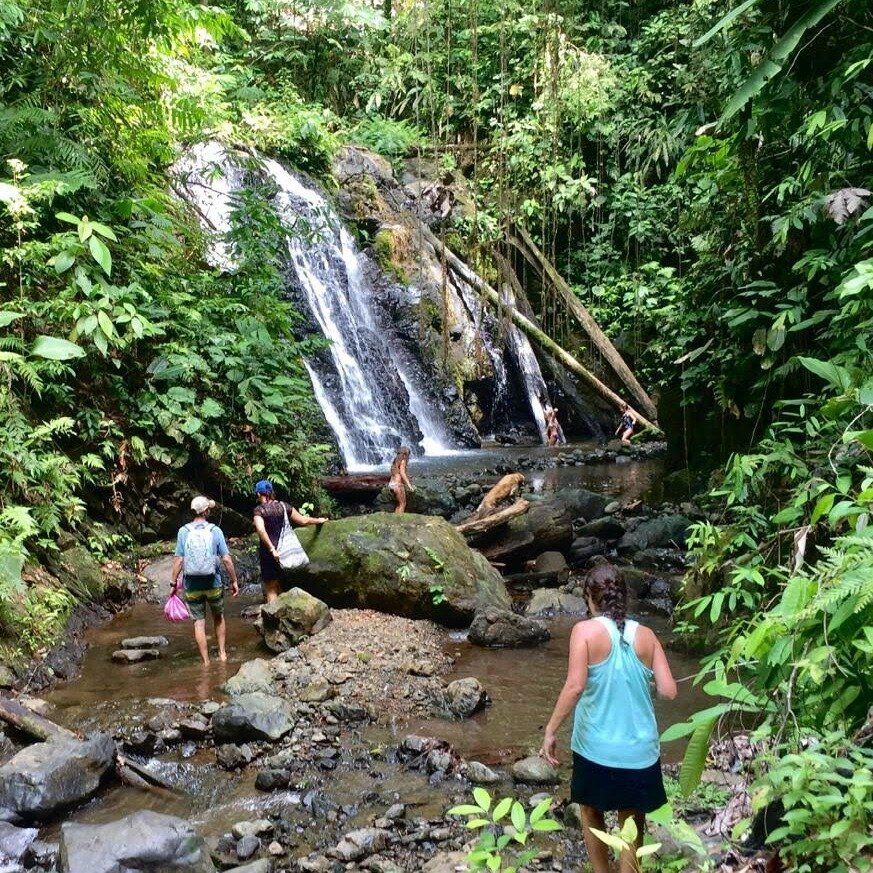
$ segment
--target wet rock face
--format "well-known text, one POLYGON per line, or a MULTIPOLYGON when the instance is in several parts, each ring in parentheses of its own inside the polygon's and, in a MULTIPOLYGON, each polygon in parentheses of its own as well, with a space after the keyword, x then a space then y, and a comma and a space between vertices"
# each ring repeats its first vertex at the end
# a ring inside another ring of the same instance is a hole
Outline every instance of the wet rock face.
POLYGON ((273 741, 277 740, 292 730, 294 722, 290 706, 282 698, 257 692, 235 696, 231 702, 221 707, 212 717, 212 728, 217 743, 242 743, 248 741, 266 740, 273 741))
POLYGON ((619 541, 617 547, 620 555, 627 555, 672 545, 684 548, 688 529, 691 523, 689 519, 682 515, 669 515, 644 521, 636 526, 634 530, 626 532, 619 541))
POLYGON ((34 744, 22 750, 0 768, 0 808, 6 808, 27 820, 40 820, 88 797, 96 791, 103 777, 113 764, 116 744, 108 734, 96 734, 86 740, 60 739, 34 744))
POLYGON ((324 629, 332 620, 328 606, 322 601, 300 588, 295 587, 283 593, 273 602, 262 607, 260 619, 255 623, 264 638, 265 645, 273 652, 282 652, 298 644, 308 637, 324 629))
POLYGON ((140 811, 117 821, 101 825, 67 823, 62 826, 60 849, 60 873, 124 873, 135 870, 144 873, 167 873, 174 871, 189 873, 214 873, 215 869, 203 839, 197 835, 188 823, 178 818, 149 811, 140 811))
POLYGON ((272 673, 269 663, 265 659, 257 658, 241 664, 238 673, 224 684, 223 689, 229 695, 239 695, 254 692, 271 693, 274 687, 272 673))
POLYGON ((38 832, 36 828, 20 828, 6 822, 0 821, 0 860, 17 861, 21 859, 36 839, 38 832))
POLYGON ((319 528, 302 528, 298 534, 311 563, 296 573, 301 585, 334 606, 349 606, 373 609, 411 618, 428 618, 450 626, 462 626, 471 620, 477 609, 490 606, 509 610, 510 602, 503 579, 481 554, 471 549, 460 534, 443 519, 410 514, 377 513, 332 521, 319 528), (441 593, 444 601, 435 605, 435 592, 441 593))
POLYGON ((547 641, 550 637, 550 632, 545 625, 533 619, 504 610, 490 608, 477 613, 470 627, 469 636, 470 641, 478 645, 489 647, 504 647, 511 648, 531 646, 547 641))

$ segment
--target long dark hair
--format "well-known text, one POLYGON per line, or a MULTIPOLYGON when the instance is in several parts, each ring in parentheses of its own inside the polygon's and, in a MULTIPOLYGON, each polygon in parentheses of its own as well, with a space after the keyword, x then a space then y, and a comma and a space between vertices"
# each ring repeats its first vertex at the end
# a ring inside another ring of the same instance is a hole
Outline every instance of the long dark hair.
POLYGON ((591 569, 585 577, 584 588, 585 594, 591 597, 593 604, 601 614, 613 620, 622 634, 625 626, 627 603, 627 590, 624 576, 620 569, 608 563, 602 563, 591 569))

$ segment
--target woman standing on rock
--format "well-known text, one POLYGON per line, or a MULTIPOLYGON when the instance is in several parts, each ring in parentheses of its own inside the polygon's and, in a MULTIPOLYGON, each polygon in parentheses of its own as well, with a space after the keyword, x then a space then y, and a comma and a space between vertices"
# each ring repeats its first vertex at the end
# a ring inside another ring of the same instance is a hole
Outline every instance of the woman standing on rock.
MULTIPOLYGON (((638 835, 636 846, 642 845, 646 814, 667 803, 661 772, 659 739, 650 687, 653 680, 660 697, 675 699, 678 690, 660 642, 652 631, 626 618, 627 591, 622 571, 608 564, 600 564, 587 574, 584 590, 591 619, 577 623, 571 633, 568 674, 545 733, 541 754, 556 766, 556 732, 567 716, 575 709, 571 746, 573 754, 571 801, 581 804, 584 840, 595 873, 610 873, 609 848, 591 833, 591 827, 605 831, 604 811, 617 810, 620 826, 631 815, 636 820, 638 835)), ((630 873, 637 869, 635 858, 622 856, 620 873, 630 873)))
POLYGON ((407 501, 406 492, 407 487, 413 493, 415 490, 408 477, 407 473, 411 450, 407 447, 400 447, 391 466, 390 475, 388 486, 394 495, 396 503, 395 513, 405 513, 407 501))
POLYGON ((277 547, 286 516, 291 523, 300 526, 324 524, 329 519, 322 517, 314 518, 301 515, 295 508, 276 499, 272 483, 267 480, 260 480, 254 488, 259 504, 254 510, 253 519, 254 526, 259 538, 259 560, 264 594, 267 603, 274 602, 282 591, 282 579, 285 572, 280 565, 277 547))

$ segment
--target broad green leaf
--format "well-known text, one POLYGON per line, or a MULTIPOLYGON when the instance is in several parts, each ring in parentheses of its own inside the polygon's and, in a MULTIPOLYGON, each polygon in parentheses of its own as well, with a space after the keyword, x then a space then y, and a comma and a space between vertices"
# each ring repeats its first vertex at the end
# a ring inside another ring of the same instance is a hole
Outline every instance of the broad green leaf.
POLYGON ((90 222, 94 232, 112 241, 117 241, 117 238, 113 230, 109 227, 101 223, 95 222, 90 222))
POLYGON ((836 496, 833 492, 824 495, 818 500, 813 510, 810 520, 811 524, 816 524, 821 517, 830 511, 836 496))
POLYGON ((469 829, 475 829, 487 826, 492 823, 487 819, 478 818, 480 819, 472 819, 467 822, 465 826, 469 829))
POLYGON ((115 328, 110 318, 104 310, 98 310, 97 317, 100 327, 107 339, 113 339, 116 335, 115 328))
POLYGON ((479 815, 483 811, 477 806, 466 804, 468 805, 458 805, 448 810, 447 814, 450 815, 460 816, 465 815, 479 815))
POLYGON ((635 842, 639 833, 634 816, 629 816, 626 820, 620 831, 620 836, 625 842, 630 844, 635 842))
POLYGON ((525 810, 521 803, 517 801, 512 803, 511 812, 511 821, 517 832, 521 832, 525 830, 526 820, 526 815, 525 810))
POLYGON ((782 348, 784 344, 786 336, 786 331, 783 327, 776 329, 771 329, 767 334, 767 345, 771 351, 775 352, 782 348))
POLYGON ((97 236, 91 236, 89 240, 89 249, 93 258, 101 267, 108 277, 111 275, 112 265, 112 259, 108 248, 97 236))
POLYGON ((533 831, 555 831, 563 829, 561 824, 555 820, 551 819, 542 819, 530 825, 533 831))
POLYGON ((488 791, 480 787, 473 788, 473 796, 476 802, 484 812, 488 812, 491 807, 492 799, 488 791))
POLYGON ((93 233, 93 229, 86 215, 78 224, 77 230, 81 242, 83 243, 91 237, 93 233))
POLYGON ((62 251, 62 252, 50 259, 49 264, 54 267, 55 271, 60 275, 72 267, 75 262, 75 257, 74 253, 68 250, 62 251))
POLYGON ((826 381, 839 391, 844 392, 848 390, 851 386, 851 379, 850 375, 846 369, 831 362, 800 356, 796 359, 808 370, 826 381))
POLYGON ((73 215, 67 212, 58 212, 55 217, 60 221, 78 226, 80 219, 73 215))
POLYGON ((611 834, 595 828, 590 828, 590 831, 602 842, 619 852, 624 851, 626 847, 624 842, 618 837, 611 834))
POLYGON ((720 119, 721 124, 732 117, 760 92, 769 81, 781 71, 783 62, 793 53, 806 31, 820 22, 842 0, 821 0, 795 22, 770 50, 767 57, 762 60, 727 104, 720 119))
POLYGON ((689 797, 699 783, 705 765, 709 747, 709 738, 718 718, 712 718, 698 725, 690 738, 680 770, 679 782, 683 795, 689 797))
POLYGON ((0 328, 6 327, 14 321, 24 316, 23 313, 8 310, 4 310, 0 312, 0 328))
POLYGON ((499 822, 509 811, 514 800, 510 797, 506 797, 499 801, 495 807, 492 814, 492 818, 494 822, 499 822))
POLYGON ((60 361, 64 361, 82 357, 86 354, 80 346, 61 338, 42 335, 36 338, 31 349, 32 354, 45 359, 60 361))
POLYGON ((636 851, 637 858, 643 857, 657 853, 662 847, 662 843, 656 842, 639 847, 636 851))
POLYGON ((552 803, 552 798, 548 797, 541 801, 533 810, 530 815, 530 821, 532 825, 539 821, 550 810, 552 803))
POLYGON ((873 451, 873 430, 866 430, 852 433, 853 438, 859 442, 867 449, 873 451))
POLYGON ((649 820, 662 825, 665 825, 672 821, 673 817, 673 810, 669 803, 666 803, 652 812, 646 815, 649 820))
POLYGON ((727 28, 744 12, 757 3, 757 0, 747 0, 730 11, 725 15, 707 32, 692 43, 692 48, 698 48, 706 43, 721 31, 727 28))

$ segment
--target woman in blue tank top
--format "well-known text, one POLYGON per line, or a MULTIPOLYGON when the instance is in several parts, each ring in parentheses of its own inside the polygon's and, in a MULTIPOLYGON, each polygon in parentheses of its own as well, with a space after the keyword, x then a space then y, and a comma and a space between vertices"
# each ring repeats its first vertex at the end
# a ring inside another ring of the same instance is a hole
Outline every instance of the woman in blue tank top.
MULTIPOLYGON (((589 572, 585 581, 585 594, 591 619, 577 623, 571 634, 568 675, 546 730, 541 755, 556 765, 556 732, 570 712, 574 711, 572 739, 573 765, 571 800, 581 804, 584 840, 595 873, 610 873, 609 848, 590 832, 590 828, 605 829, 604 811, 617 810, 620 824, 634 815, 641 844, 645 825, 645 815, 667 802, 661 773, 659 739, 650 687, 653 680, 660 696, 673 699, 678 691, 661 644, 652 631, 625 617, 627 600, 626 585, 620 569, 602 563, 589 572)), ((631 858, 622 858, 621 873, 637 869, 631 858)))

